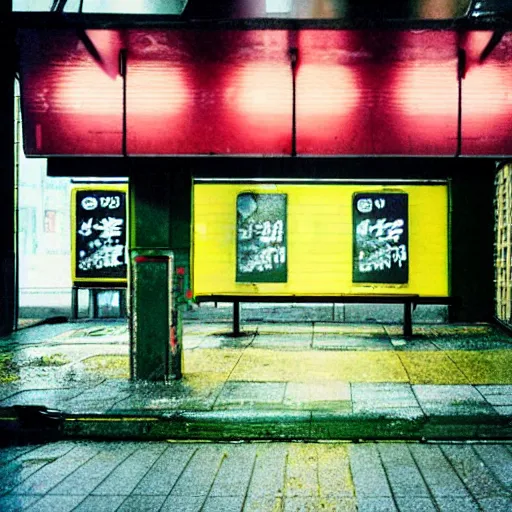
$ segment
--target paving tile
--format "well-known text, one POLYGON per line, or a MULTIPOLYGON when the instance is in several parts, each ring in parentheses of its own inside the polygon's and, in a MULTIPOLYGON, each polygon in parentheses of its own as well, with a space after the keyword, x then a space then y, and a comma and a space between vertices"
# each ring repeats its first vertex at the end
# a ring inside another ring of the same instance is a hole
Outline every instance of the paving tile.
POLYGON ((444 512, 476 512, 480 510, 478 506, 472 498, 467 497, 436 496, 436 501, 440 509, 444 512))
MULTIPOLYGON (((287 444, 273 444, 265 444, 258 446, 253 473, 249 486, 248 493, 248 497, 274 497, 283 495, 285 473, 287 453, 287 444)), ((258 501, 254 499, 254 504, 258 501)))
POLYGON ((159 511, 167 496, 166 494, 161 495, 143 496, 128 496, 121 506, 116 512, 155 512, 159 511))
POLYGON ((233 497, 221 496, 209 496, 205 502, 200 512, 239 512, 242 510, 244 501, 244 495, 240 496, 233 497))
POLYGON ((393 383, 355 383, 351 385, 351 389, 354 412, 377 409, 409 407, 419 407, 418 402, 409 384, 393 383))
POLYGON ((317 453, 314 445, 289 444, 288 447, 288 453, 285 477, 285 494, 286 498, 292 497, 319 496, 318 471, 318 462, 317 453))
POLYGON ((468 378, 457 367, 447 354, 443 352, 402 352, 397 353, 408 374, 411 384, 421 384, 458 385, 469 384, 468 378))
POLYGON ((205 500, 205 496, 176 496, 170 495, 166 500, 159 512, 199 512, 201 509, 205 500))
POLYGON ((83 501, 74 509, 74 512, 115 512, 126 498, 126 496, 116 496, 112 495, 110 496, 89 496, 83 501))
POLYGON ((351 470, 357 497, 391 497, 391 491, 375 444, 362 444, 360 445, 351 445, 349 449, 351 470))
POLYGON ((493 497, 480 499, 477 501, 484 512, 510 512, 512 509, 512 498, 493 497))
POLYGON ((72 495, 89 494, 128 457, 137 449, 138 444, 129 442, 112 442, 108 443, 99 443, 97 446, 99 453, 89 460, 66 478, 49 492, 53 495, 72 495))
POLYGON ((512 453, 503 445, 481 444, 483 445, 475 445, 474 449, 485 465, 502 484, 507 490, 512 490, 512 453))
POLYGON ((358 497, 357 503, 358 507, 358 512, 398 512, 394 502, 392 498, 388 497, 358 497))
POLYGON ((34 503, 40 500, 42 496, 36 495, 28 495, 24 496, 12 495, 8 495, 0 498, 0 510, 3 512, 18 512, 24 510, 34 503))
POLYGON ((430 497, 429 498, 425 497, 421 498, 416 496, 411 497, 405 496, 396 496, 395 498, 398 509, 402 512, 436 512, 437 510, 430 497))
POLYGON ((179 478, 171 492, 171 496, 177 496, 196 497, 207 496, 226 453, 226 447, 221 445, 208 445, 206 446, 201 446, 195 453, 187 466, 179 478))
MULTIPOLYGON (((346 498, 330 497, 321 498, 317 497, 292 497, 284 499, 284 512, 311 512, 315 511, 336 512, 357 512, 357 508, 355 499, 346 498)), ((281 510, 279 509, 266 509, 269 510, 281 510)))
POLYGON ((381 336, 386 334, 385 326, 381 324, 357 324, 345 322, 330 323, 328 322, 315 322, 313 328, 315 336, 319 334, 348 335, 356 336, 373 334, 381 336))
POLYGON ((394 352, 381 351, 369 352, 345 351, 338 352, 324 351, 283 351, 256 349, 251 348, 245 351, 229 379, 241 381, 290 382, 301 382, 316 383, 320 381, 363 382, 408 382, 409 379, 399 358, 394 352))
POLYGON ((163 443, 155 443, 149 444, 145 443, 112 471, 109 475, 93 492, 94 495, 110 495, 125 496, 130 494, 160 456, 167 446, 163 443))
POLYGON ((470 497, 466 488, 438 446, 424 445, 411 445, 410 450, 428 487, 437 501, 442 498, 452 498, 457 497, 466 499, 470 497))
POLYGON ((87 497, 84 493, 83 495, 65 496, 55 496, 47 495, 28 508, 28 512, 68 512, 74 509, 87 497))
POLYGON ((378 448, 394 497, 415 498, 426 498, 430 499, 430 494, 420 473, 410 453, 405 444, 388 444, 380 443, 378 448))
POLYGON ((144 495, 148 496, 152 495, 169 494, 181 474, 195 452, 198 448, 198 445, 192 444, 188 445, 170 444, 166 450, 139 483, 132 493, 134 495, 144 495))
POLYGON ((282 497, 252 495, 254 496, 248 496, 244 504, 243 512, 278 512, 282 511, 284 506, 282 497))
POLYGON ((26 453, 4 465, 0 466, 0 493, 7 492, 24 481, 40 469, 53 462, 73 449, 74 444, 70 442, 64 442, 60 443, 53 443, 39 447, 26 453))
POLYGON ((72 450, 43 467, 22 482, 11 491, 14 494, 45 494, 78 468, 98 453, 98 449, 92 444, 77 444, 72 450))
POLYGON ((495 406, 494 409, 498 414, 507 416, 511 416, 512 414, 512 406, 495 406))
POLYGON ((351 474, 348 447, 347 445, 333 444, 318 444, 317 447, 319 492, 321 497, 327 497, 331 496, 342 497, 353 497, 355 493, 355 489, 351 474))
POLYGON ((362 335, 358 336, 329 334, 315 334, 313 342, 313 348, 327 350, 327 349, 346 350, 392 350, 392 346, 388 337, 375 335, 376 334, 362 335))
POLYGON ((233 445, 226 447, 225 455, 223 459, 222 464, 216 476, 209 494, 209 499, 212 497, 244 497, 247 492, 253 469, 257 446, 248 444, 250 445, 233 445))
POLYGON ((22 391, 0 402, 0 406, 5 407, 16 405, 40 405, 45 406, 51 409, 59 409, 69 400, 77 396, 82 393, 83 389, 56 389, 30 390, 22 391))
POLYGON ((231 372, 238 361, 242 353, 242 349, 203 349, 199 350, 194 350, 190 351, 185 354, 186 368, 186 373, 219 373, 227 375, 231 372))
POLYGON ((512 350, 490 350, 488 351, 456 351, 450 352, 450 357, 461 371, 466 375, 471 383, 476 385, 481 384, 512 384, 512 350))
POLYGON ((489 414, 493 413, 493 409, 474 387, 466 385, 455 386, 451 385, 414 385, 413 388, 422 408, 427 415, 444 414, 466 415, 469 414, 489 414))
POLYGON ((3 465, 39 447, 41 445, 30 445, 26 446, 13 446, 2 448, 0 450, 0 465, 3 465))
POLYGON ((280 334, 258 333, 254 338, 251 344, 251 348, 255 348, 287 350, 302 350, 310 348, 312 341, 312 333, 296 333, 294 329, 293 333, 280 334))
POLYGON ((286 383, 266 382, 245 382, 227 381, 215 403, 215 407, 221 407, 238 405, 241 406, 252 406, 259 403, 268 405, 273 404, 281 404, 285 393, 286 383))
POLYGON ((496 406, 512 406, 512 386, 507 385, 499 386, 493 385, 488 386, 476 386, 477 390, 481 393, 490 404, 496 406))
POLYGON ((510 494, 510 489, 507 490, 488 468, 483 465, 481 459, 470 445, 443 445, 441 449, 473 497, 480 498, 507 496, 510 494))
POLYGON ((322 383, 297 383, 291 382, 286 385, 286 390, 283 403, 290 406, 303 404, 306 407, 322 406, 322 403, 329 404, 340 402, 346 402, 346 406, 350 406, 350 385, 345 382, 330 381, 322 383))

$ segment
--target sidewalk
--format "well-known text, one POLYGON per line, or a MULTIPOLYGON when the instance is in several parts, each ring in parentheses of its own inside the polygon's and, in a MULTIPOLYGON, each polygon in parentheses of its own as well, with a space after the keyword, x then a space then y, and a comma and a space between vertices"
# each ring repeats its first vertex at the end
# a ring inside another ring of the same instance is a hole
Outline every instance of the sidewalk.
POLYGON ((337 439, 512 439, 512 339, 495 326, 482 324, 464 325, 415 324, 413 340, 403 339, 400 325, 365 325, 322 323, 284 324, 244 323, 245 337, 230 337, 230 324, 187 323, 184 330, 185 376, 181 382, 159 383, 135 383, 129 381, 128 332, 126 324, 117 320, 30 327, 0 340, 0 429, 12 436, 21 432, 29 436, 44 433, 58 438, 205 439, 298 439, 302 440, 337 439))

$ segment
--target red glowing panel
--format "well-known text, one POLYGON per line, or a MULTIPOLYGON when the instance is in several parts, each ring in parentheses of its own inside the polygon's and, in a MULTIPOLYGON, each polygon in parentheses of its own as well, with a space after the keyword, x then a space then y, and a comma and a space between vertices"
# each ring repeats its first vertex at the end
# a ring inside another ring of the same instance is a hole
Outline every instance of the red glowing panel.
MULTIPOLYGON (((507 33, 484 61, 479 63, 479 55, 475 53, 473 58, 468 64, 466 75, 462 82, 462 155, 471 155, 501 156, 512 154, 512 99, 510 91, 512 80, 512 33, 507 33)), ((477 49, 483 51, 489 40, 489 33, 475 33, 468 41, 481 41, 477 49)))
POLYGON ((446 116, 450 121, 456 120, 458 87, 456 61, 445 63, 427 63, 421 62, 410 65, 402 65, 397 70, 397 80, 394 92, 394 100, 399 107, 404 116, 424 118, 425 115, 431 117, 446 116))
POLYGON ((292 110, 292 77, 287 51, 287 33, 283 31, 209 31, 203 32, 181 31, 149 31, 132 35, 128 65, 127 88, 127 145, 129 154, 200 154, 289 154, 291 150, 292 110))
POLYGON ((236 108, 241 115, 249 119, 267 118, 270 123, 282 121, 283 116, 289 116, 291 111, 292 93, 292 76, 289 68, 282 66, 276 66, 272 63, 257 63, 241 67, 234 72, 231 81, 231 85, 225 89, 224 100, 227 105, 236 108))
POLYGON ((298 61, 296 78, 297 150, 298 154, 355 154, 361 152, 364 145, 365 133, 364 121, 358 113, 362 100, 360 77, 357 67, 359 40, 359 33, 347 31, 320 31, 306 30, 298 33, 298 61))
MULTIPOLYGON (((28 30, 20 32, 21 64, 21 91, 23 100, 24 146, 26 155, 120 155, 122 150, 122 81, 120 77, 111 77, 91 55, 75 31, 51 31, 37 32, 28 30)), ((109 60, 105 57, 101 59, 104 64, 109 60)), ((113 40, 118 38, 111 35, 113 40)))
POLYGON ((382 141, 390 153, 400 154, 404 153, 424 155, 454 155, 457 149, 458 109, 458 94, 457 61, 453 59, 447 62, 417 62, 397 63, 395 69, 396 81, 392 87, 393 96, 387 106, 388 113, 393 113, 397 123, 394 128, 399 136, 388 142, 385 132, 382 141))
POLYGON ((456 34, 430 31, 415 32, 359 32, 327 31, 322 33, 306 31, 300 33, 299 44, 300 59, 297 80, 297 148, 299 153, 345 155, 422 155, 455 154, 457 145, 457 85, 456 34))
POLYGON ((89 117, 94 115, 95 119, 119 116, 122 111, 122 77, 117 77, 113 79, 101 72, 95 64, 83 64, 79 67, 56 66, 52 69, 48 69, 48 75, 54 83, 53 89, 48 96, 48 110, 55 114, 84 116, 89 117))
POLYGON ((129 66, 129 74, 127 80, 127 110, 128 116, 136 116, 145 115, 176 116, 181 115, 189 108, 192 101, 189 94, 191 85, 185 68, 178 66, 170 66, 165 62, 148 62, 129 66))
POLYGON ((333 144, 345 130, 348 124, 355 120, 350 116, 354 114, 361 98, 361 91, 357 79, 357 75, 354 69, 347 66, 312 64, 305 64, 300 67, 297 77, 297 124, 298 140, 297 147, 299 153, 317 153, 321 147, 327 153, 331 152, 329 146, 333 149, 333 144))

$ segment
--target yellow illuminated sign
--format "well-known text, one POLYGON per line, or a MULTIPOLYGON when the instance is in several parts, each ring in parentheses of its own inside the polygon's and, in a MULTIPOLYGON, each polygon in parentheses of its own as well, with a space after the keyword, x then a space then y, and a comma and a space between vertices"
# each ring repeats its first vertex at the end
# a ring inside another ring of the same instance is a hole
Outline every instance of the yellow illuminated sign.
POLYGON ((193 236, 193 292, 196 297, 210 295, 325 295, 377 293, 407 293, 428 296, 449 296, 448 223, 448 184, 405 184, 390 185, 338 183, 334 184, 196 183, 194 187, 193 236), (406 282, 396 283, 354 282, 354 223, 353 201, 356 194, 390 194, 394 193, 407 194, 408 212, 407 227, 408 231, 407 248, 408 277, 406 282), (285 194, 287 198, 287 255, 287 282, 237 282, 237 199, 240 194, 285 194))

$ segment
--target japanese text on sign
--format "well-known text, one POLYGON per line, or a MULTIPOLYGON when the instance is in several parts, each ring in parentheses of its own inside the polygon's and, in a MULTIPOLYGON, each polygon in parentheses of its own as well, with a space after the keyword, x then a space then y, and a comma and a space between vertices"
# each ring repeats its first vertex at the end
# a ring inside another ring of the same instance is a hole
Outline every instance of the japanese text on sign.
POLYGON ((245 193, 239 195, 237 199, 237 282, 285 282, 287 274, 286 225, 286 196, 282 194, 257 194, 245 193))
POLYGON ((357 194, 354 198, 354 267, 353 278, 354 282, 396 283, 406 283, 408 279, 408 265, 407 194, 388 193, 386 194, 357 194))
POLYGON ((76 194, 76 227, 75 238, 76 278, 125 278, 127 265, 126 256, 126 224, 125 193, 120 191, 115 193, 98 190, 78 190, 76 194))

